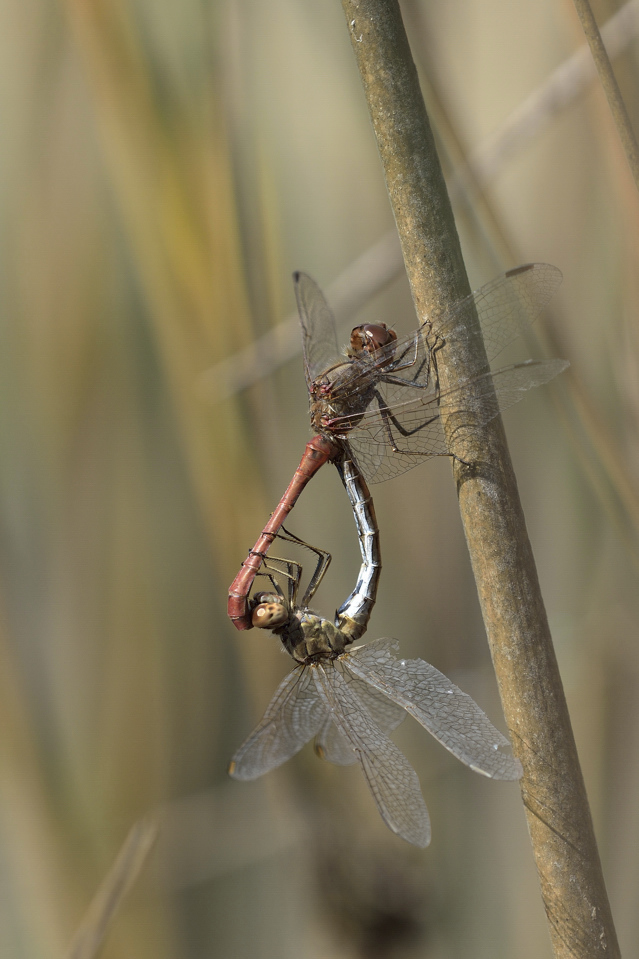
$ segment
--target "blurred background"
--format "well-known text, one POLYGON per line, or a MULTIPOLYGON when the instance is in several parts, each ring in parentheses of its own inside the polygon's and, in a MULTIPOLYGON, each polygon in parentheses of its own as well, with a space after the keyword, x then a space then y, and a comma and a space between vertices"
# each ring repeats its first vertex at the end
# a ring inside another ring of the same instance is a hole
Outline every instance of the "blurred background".
MULTIPOLYGON (((255 784, 229 781, 225 768, 291 665, 270 633, 236 633, 225 614, 227 587, 292 475, 310 433, 298 340, 267 336, 295 308, 290 272, 303 268, 326 288, 345 331, 357 321, 389 322, 405 333, 417 324, 395 243, 382 174, 340 4, 311 0, 83 0, 3 0, 0 42, 2 310, 0 364, 0 946, 1 955, 48 959, 95 954, 76 930, 96 931, 86 910, 129 836, 119 879, 132 886, 110 928, 103 956, 141 959, 395 957, 543 959, 552 955, 518 787, 475 776, 410 720, 394 736, 419 774, 434 829, 430 848, 415 850, 385 829, 358 769, 331 767, 307 750, 255 784), (163 826, 152 852, 153 819, 159 809, 163 826)), ((571 371, 507 413, 506 426, 572 717, 623 954, 639 957, 639 652, 638 643, 639 202, 600 90, 585 77, 571 87, 554 74, 584 41, 571 3, 404 0, 403 11, 449 182, 473 288, 520 262, 544 259, 562 268, 565 283, 530 341, 502 359, 552 355, 570 359, 571 371), (460 178, 459 165, 471 155, 476 164, 460 178)), ((442 459, 374 488, 385 569, 369 636, 396 636, 405 656, 424 658, 449 675, 504 728, 448 464, 442 459)), ((289 524, 292 531, 335 557, 316 604, 328 616, 353 588, 359 562, 352 518, 336 472, 327 466, 304 494, 289 524)), ((630 112, 637 121, 637 17, 621 29, 616 69, 630 112)), ((594 9, 601 25, 616 11, 600 2, 594 9)))

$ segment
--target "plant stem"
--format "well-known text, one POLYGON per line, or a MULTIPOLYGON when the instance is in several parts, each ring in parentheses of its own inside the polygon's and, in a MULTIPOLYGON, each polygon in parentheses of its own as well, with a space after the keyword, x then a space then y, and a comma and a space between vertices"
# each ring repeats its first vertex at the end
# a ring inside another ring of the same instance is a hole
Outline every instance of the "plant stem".
MULTIPOLYGON (((586 793, 534 561, 501 420, 497 418, 473 432, 471 466, 457 460, 454 465, 460 508, 506 720, 524 770, 521 788, 555 955, 567 959, 620 956, 602 873, 586 793)), ((341 0, 366 95, 417 311, 420 322, 449 308, 470 292, 455 224, 397 0, 341 0)), ((487 359, 468 345, 450 342, 437 356, 442 387, 462 385, 487 359)), ((452 415, 445 426, 452 441, 452 415)))
POLYGON ((611 64, 592 10, 588 0, 573 0, 580 20, 606 97, 637 188, 639 191, 639 148, 622 95, 613 72, 611 64))

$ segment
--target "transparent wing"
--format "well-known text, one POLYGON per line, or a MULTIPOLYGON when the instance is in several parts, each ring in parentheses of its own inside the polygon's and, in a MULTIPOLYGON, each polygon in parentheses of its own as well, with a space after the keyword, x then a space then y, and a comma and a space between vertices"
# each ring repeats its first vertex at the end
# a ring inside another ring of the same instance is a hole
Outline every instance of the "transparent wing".
POLYGON ((298 752, 319 730, 326 719, 327 711, 323 701, 319 698, 308 669, 295 669, 284 680, 278 688, 262 719, 253 732, 235 753, 229 766, 229 772, 232 777, 241 780, 252 780, 281 765, 298 752))
MULTIPOLYGON (((384 734, 388 734, 398 727, 407 715, 404 709, 374 688, 351 674, 344 674, 344 678, 355 692, 356 696, 370 717, 374 721, 384 734)), ((320 757, 337 765, 349 765, 357 762, 358 758, 349 742, 343 736, 333 721, 331 714, 329 714, 315 741, 315 750, 320 757)))
POLYGON ((434 319, 432 324, 435 332, 449 341, 459 336, 466 337, 467 314, 476 308, 481 328, 481 332, 489 362, 493 360, 507 345, 528 329, 543 310, 561 284, 562 276, 560 269, 545 263, 532 263, 514 268, 499 276, 462 301, 447 315, 434 319))
POLYGON ((396 729, 406 717, 406 712, 401 706, 389 700, 387 696, 365 682, 362 682, 352 674, 344 673, 343 677, 351 687, 373 721, 377 724, 384 734, 388 734, 396 729))
POLYGON ((358 757, 349 742, 344 737, 334 722, 330 713, 329 713, 321 730, 315 739, 314 748, 317 755, 322 759, 336 765, 345 766, 354 764, 358 761, 358 757))
POLYGON ((561 285, 561 271, 549 263, 526 263, 502 274, 459 302, 447 312, 431 317, 416 330, 398 338, 373 354, 370 361, 381 371, 392 371, 393 366, 400 366, 397 376, 409 383, 423 383, 428 381, 428 358, 437 337, 449 343, 457 339, 469 340, 481 336, 489 364, 511 343, 529 329, 561 285), (468 321, 473 312, 477 313, 481 332, 469 333, 468 321))
MULTIPOLYGON (((468 384, 440 394, 410 394, 410 399, 404 402, 394 402, 398 395, 406 395, 402 387, 381 388, 382 402, 374 400, 353 429, 343 436, 366 480, 371 483, 384 481, 410 469, 432 456, 453 453, 463 458, 464 450, 456 445, 449 450, 443 430, 442 417, 454 414, 458 442, 479 426, 484 424, 522 399, 528 390, 549 382, 569 365, 565 360, 535 361, 531 360, 478 376, 468 384), (498 404, 486 402, 494 390, 498 404)), ((332 421, 339 432, 338 418, 332 421)))
MULTIPOLYGON (((533 263, 518 267, 499 276, 457 304, 448 312, 432 317, 417 330, 405 335, 366 358, 362 365, 368 367, 368 372, 363 372, 361 367, 353 367, 354 377, 347 391, 354 396, 367 389, 371 381, 385 374, 405 383, 407 390, 425 390, 432 393, 436 385, 432 382, 432 349, 460 339, 472 345, 473 339, 481 336, 489 363, 510 343, 529 328, 542 311, 561 284, 562 274, 556 267, 545 263, 533 263), (467 320, 474 310, 477 314, 481 330, 469 333, 467 320)), ((389 404, 405 402, 412 398, 408 393, 387 396, 389 404)))
POLYGON ((293 275, 295 292, 302 330, 305 376, 309 392, 313 380, 321 373, 338 362, 343 362, 338 346, 336 328, 334 318, 322 292, 314 280, 305 273, 298 272, 293 275))
POLYGON ((509 745, 508 740, 492 725, 485 714, 469 695, 464 693, 436 668, 422 660, 397 660, 393 653, 399 647, 395 640, 381 639, 341 656, 340 660, 347 669, 400 705, 415 718, 443 745, 460 760, 474 770, 491 778, 506 780, 516 780, 522 776, 522 766, 516 758, 500 750, 509 745))
POLYGON ((421 847, 427 846, 431 838, 428 814, 421 792, 417 775, 399 749, 385 735, 364 709, 353 689, 333 663, 321 664, 311 667, 317 689, 341 734, 355 752, 382 817, 391 830, 409 842, 421 847))

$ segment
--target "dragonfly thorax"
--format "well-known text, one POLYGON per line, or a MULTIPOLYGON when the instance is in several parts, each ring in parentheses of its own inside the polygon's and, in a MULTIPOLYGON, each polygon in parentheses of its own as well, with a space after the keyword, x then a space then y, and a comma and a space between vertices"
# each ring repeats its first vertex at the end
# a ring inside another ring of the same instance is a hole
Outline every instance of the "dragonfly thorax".
POLYGON ((329 369, 313 381, 310 391, 310 411, 312 428, 319 432, 333 436, 345 435, 357 425, 374 396, 376 377, 368 354, 363 352, 356 358, 354 357, 329 369))
POLYGON ((287 616, 286 623, 268 627, 280 638, 285 649, 295 661, 306 666, 321 660, 332 660, 341 654, 352 639, 336 627, 333 623, 310 611, 297 608, 287 616))
POLYGON ((318 615, 307 610, 296 610, 287 626, 278 631, 283 644, 288 653, 298 662, 305 665, 309 665, 319 660, 333 660, 343 652, 350 639, 344 634, 330 621, 318 615))

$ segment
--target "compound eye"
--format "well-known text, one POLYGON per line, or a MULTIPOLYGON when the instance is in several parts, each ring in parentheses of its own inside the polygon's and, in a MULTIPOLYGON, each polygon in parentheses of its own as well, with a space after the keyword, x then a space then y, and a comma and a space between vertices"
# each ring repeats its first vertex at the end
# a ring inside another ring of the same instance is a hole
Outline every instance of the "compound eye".
POLYGON ((393 330, 389 330, 386 324, 383 323, 379 325, 370 325, 369 328, 373 349, 376 350, 380 349, 397 340, 397 333, 393 330))
POLYGON ((392 330, 388 330, 385 324, 364 324, 353 329, 351 333, 351 347, 355 352, 364 351, 370 354, 391 343, 397 339, 396 333, 392 330))
POLYGON ((285 624, 289 618, 287 608, 280 602, 262 602, 256 606, 252 613, 251 620, 253 626, 259 628, 272 628, 285 624))

